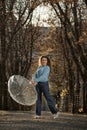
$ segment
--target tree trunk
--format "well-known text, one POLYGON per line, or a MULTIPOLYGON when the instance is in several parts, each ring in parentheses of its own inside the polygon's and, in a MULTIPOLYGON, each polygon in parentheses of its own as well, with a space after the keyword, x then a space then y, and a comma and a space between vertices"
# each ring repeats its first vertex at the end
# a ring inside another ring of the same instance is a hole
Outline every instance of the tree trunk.
POLYGON ((5 67, 6 60, 5 57, 6 43, 6 38, 5 40, 6 36, 5 38, 6 34, 5 36, 6 21, 6 17, 5 4, 5 0, 2 0, 0 4, 2 5, 2 9, 0 14, 1 18, 1 30, 0 31, 1 35, 0 40, 1 38, 1 46, 0 50, 1 54, 0 55, 1 55, 0 60, 0 91, 1 89, 0 93, 1 91, 0 98, 0 105, 1 103, 0 109, 7 109, 7 88, 6 81, 7 83, 6 72, 6 67, 5 69, 6 65, 5 67))

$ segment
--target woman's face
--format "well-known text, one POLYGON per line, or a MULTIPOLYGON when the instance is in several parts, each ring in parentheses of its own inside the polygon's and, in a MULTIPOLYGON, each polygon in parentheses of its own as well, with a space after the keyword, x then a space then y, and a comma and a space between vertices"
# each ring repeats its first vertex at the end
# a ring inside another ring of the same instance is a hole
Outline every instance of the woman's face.
POLYGON ((48 65, 47 64, 47 58, 42 58, 41 62, 42 66, 48 65))

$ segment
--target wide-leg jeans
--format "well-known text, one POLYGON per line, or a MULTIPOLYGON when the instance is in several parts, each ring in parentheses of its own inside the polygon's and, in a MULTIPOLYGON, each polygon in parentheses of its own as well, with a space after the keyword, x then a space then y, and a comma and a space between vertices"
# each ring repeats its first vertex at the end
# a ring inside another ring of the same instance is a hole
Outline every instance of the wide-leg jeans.
POLYGON ((39 82, 36 86, 37 95, 36 108, 36 115, 41 115, 41 111, 42 99, 42 92, 44 96, 45 97, 49 108, 52 114, 56 114, 58 110, 57 109, 55 106, 55 104, 50 94, 49 90, 49 86, 48 81, 46 82, 39 82))

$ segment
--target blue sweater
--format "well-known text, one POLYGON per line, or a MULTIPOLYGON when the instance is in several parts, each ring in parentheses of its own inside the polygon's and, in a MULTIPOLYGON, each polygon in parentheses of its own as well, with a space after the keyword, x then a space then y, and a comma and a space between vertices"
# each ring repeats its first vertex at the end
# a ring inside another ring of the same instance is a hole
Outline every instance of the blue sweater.
POLYGON ((48 66, 40 66, 37 70, 32 79, 36 82, 44 82, 48 81, 48 77, 50 72, 50 67, 48 66))

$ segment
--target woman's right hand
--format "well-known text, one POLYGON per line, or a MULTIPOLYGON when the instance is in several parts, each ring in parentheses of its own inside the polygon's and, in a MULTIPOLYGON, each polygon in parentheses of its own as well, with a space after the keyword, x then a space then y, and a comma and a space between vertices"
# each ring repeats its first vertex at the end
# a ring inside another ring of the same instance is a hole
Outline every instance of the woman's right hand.
POLYGON ((33 80, 30 81, 32 85, 36 85, 35 81, 33 80))

